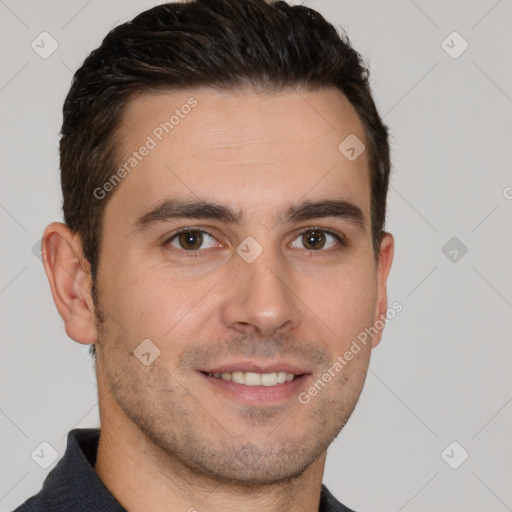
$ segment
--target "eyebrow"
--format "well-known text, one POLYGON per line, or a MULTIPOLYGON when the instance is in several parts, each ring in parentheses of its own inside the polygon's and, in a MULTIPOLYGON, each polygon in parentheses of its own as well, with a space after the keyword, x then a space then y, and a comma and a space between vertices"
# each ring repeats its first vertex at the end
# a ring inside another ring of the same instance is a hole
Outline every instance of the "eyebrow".
MULTIPOLYGON (((166 199, 149 211, 141 215, 135 222, 135 231, 141 231, 161 223, 174 219, 205 219, 214 220, 228 224, 239 224, 244 218, 243 212, 229 206, 205 200, 166 199)), ((276 217, 278 222, 285 223, 314 219, 333 217, 341 219, 361 229, 365 228, 365 215, 359 207, 347 201, 338 199, 325 199, 327 200, 295 202, 285 211, 276 217)))

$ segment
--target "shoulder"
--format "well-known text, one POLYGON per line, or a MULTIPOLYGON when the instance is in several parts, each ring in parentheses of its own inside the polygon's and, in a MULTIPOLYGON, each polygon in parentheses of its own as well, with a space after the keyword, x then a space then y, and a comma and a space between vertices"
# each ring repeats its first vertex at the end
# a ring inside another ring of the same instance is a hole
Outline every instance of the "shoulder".
POLYGON ((320 503, 319 512, 356 512, 351 509, 347 507, 337 500, 330 492, 322 483, 321 494, 321 498, 320 503))

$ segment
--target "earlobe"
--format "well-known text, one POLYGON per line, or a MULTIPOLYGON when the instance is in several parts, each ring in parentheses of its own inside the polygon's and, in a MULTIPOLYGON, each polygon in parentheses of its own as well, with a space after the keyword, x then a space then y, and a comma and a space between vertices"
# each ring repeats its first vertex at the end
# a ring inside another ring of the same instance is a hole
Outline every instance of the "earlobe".
POLYGON ((377 300, 374 320, 374 324, 378 329, 378 333, 373 337, 372 346, 374 348, 380 343, 382 336, 383 328, 387 312, 388 303, 387 298, 387 281, 391 267, 394 253, 394 237, 389 233, 383 233, 380 246, 379 257, 377 272, 377 300))
POLYGON ((94 308, 91 293, 91 281, 88 262, 83 256, 79 237, 75 234, 63 223, 55 222, 46 227, 42 241, 42 255, 44 267, 49 282, 56 307, 65 324, 65 329, 69 337, 82 344, 91 344, 96 342, 97 337, 94 308))

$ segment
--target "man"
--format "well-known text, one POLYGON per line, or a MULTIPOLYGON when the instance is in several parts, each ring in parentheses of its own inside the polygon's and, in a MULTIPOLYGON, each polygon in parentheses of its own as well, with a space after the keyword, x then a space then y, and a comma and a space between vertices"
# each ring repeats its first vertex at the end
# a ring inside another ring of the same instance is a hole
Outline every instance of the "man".
POLYGON ((376 111, 361 58, 321 15, 306 7, 262 0, 198 0, 155 7, 113 30, 77 71, 65 105, 60 149, 65 223, 50 223, 45 232, 41 249, 54 300, 70 338, 93 347, 97 374, 101 430, 79 429, 69 432, 67 452, 48 477, 40 493, 19 507, 18 511, 176 511, 180 510, 347 511, 322 484, 326 451, 352 413, 364 384, 372 347, 379 343, 387 308, 386 283, 393 255, 393 237, 383 230, 390 165, 387 131, 376 111))

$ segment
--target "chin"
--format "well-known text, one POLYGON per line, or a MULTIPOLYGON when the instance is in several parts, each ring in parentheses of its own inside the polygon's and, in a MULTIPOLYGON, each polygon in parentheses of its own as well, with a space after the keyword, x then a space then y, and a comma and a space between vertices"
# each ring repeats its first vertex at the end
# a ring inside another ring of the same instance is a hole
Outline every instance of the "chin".
POLYGON ((190 450, 186 459, 182 460, 192 471, 202 473, 207 477, 245 487, 265 486, 293 481, 303 475, 312 464, 322 456, 327 446, 317 440, 314 446, 302 440, 298 440, 293 446, 289 443, 263 445, 252 442, 246 442, 240 446, 232 446, 217 450, 213 450, 211 446, 195 447, 192 458, 190 450))

